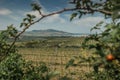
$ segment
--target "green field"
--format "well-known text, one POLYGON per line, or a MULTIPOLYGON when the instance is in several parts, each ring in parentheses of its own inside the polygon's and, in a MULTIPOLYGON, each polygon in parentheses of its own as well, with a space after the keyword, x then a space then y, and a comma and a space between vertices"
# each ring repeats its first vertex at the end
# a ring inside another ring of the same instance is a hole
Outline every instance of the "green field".
POLYGON ((81 47, 81 45, 84 40, 84 38, 82 37, 55 37, 49 38, 51 37, 47 37, 43 39, 39 38, 38 40, 38 38, 30 41, 29 39, 29 41, 23 40, 16 43, 17 47, 19 47, 19 53, 22 54, 23 58, 25 58, 25 60, 29 61, 33 61, 34 64, 36 65, 36 64, 44 62, 45 63, 49 66, 51 70, 55 71, 59 71, 60 72, 60 76, 63 76, 69 74, 70 77, 75 79, 76 80, 81 77, 82 79, 85 74, 83 74, 83 73, 91 71, 90 64, 86 62, 81 63, 81 64, 76 66, 75 68, 74 66, 67 68, 69 69, 65 69, 65 67, 69 60, 77 56, 78 58, 78 56, 86 58, 90 57, 91 55, 87 53, 90 53, 90 51, 83 50, 81 47))

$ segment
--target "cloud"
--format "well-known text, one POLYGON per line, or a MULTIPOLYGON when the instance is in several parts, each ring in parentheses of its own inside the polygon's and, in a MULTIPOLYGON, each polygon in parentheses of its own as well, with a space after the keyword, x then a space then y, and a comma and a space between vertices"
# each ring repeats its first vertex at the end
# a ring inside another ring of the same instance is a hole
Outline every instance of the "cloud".
POLYGON ((14 14, 11 10, 4 8, 0 8, 0 15, 3 16, 8 16, 6 17, 14 20, 18 20, 19 18, 19 16, 15 15, 18 13, 14 12, 14 14))
MULTIPOLYGON (((25 12, 24 15, 29 14, 34 15, 38 18, 42 17, 41 16, 38 11, 31 11, 29 12, 25 12)), ((48 14, 48 12, 42 9, 42 11, 41 9, 42 14, 48 14)))
MULTIPOLYGON (((41 22, 44 23, 55 23, 56 22, 61 23, 65 23, 65 19, 60 16, 60 14, 54 14, 56 15, 49 16, 42 20, 41 22)), ((38 11, 30 11, 32 12, 27 12, 23 15, 29 14, 34 15, 38 18, 42 17, 41 16, 38 11)), ((47 14, 51 12, 47 12, 43 10, 41 11, 43 14, 47 14)))
POLYGON ((40 1, 38 0, 31 0, 34 2, 40 5, 41 5, 40 1))
POLYGON ((42 21, 42 23, 65 23, 65 19, 60 16, 60 14, 55 14, 55 15, 47 17, 47 18, 42 21))
POLYGON ((1 8, 0 11, 0 15, 8 15, 12 13, 12 11, 8 9, 4 8, 1 8))
POLYGON ((78 20, 73 20, 72 23, 76 25, 82 25, 87 26, 94 25, 100 22, 100 21, 104 21, 104 17, 85 17, 87 18, 76 19, 78 20))
POLYGON ((63 16, 68 19, 70 19, 71 15, 69 12, 68 14, 64 14, 63 16))
MULTIPOLYGON (((61 14, 54 14, 56 15, 49 16, 43 19, 43 20, 40 22, 44 24, 45 23, 64 23, 65 21, 66 20, 59 15, 61 14)), ((38 0, 32 0, 32 1, 37 3, 43 8, 41 10, 42 14, 46 15, 53 12, 48 11, 41 3, 39 0, 38 0)), ((29 12, 25 12, 24 15, 29 14, 34 15, 38 18, 42 17, 41 16, 38 11, 31 11, 29 12)))
POLYGON ((9 15, 8 17, 16 21, 19 21, 21 17, 14 15, 9 15))

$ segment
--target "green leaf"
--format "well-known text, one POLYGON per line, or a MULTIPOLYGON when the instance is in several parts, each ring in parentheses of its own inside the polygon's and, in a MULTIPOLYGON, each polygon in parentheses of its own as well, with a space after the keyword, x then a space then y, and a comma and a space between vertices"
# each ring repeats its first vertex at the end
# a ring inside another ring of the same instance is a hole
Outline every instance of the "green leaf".
POLYGON ((79 0, 78 0, 76 4, 76 8, 80 7, 81 5, 79 0))
POLYGON ((94 64, 93 68, 96 73, 98 73, 99 65, 100 67, 101 63, 98 63, 94 64))
POLYGON ((27 26, 29 24, 27 23, 23 23, 24 26, 27 26))
POLYGON ((27 14, 27 17, 30 18, 31 18, 31 14, 27 14))
POLYGON ((77 16, 77 13, 73 13, 71 16, 70 21, 74 20, 72 19, 77 16))
POLYGON ((97 24, 92 28, 91 29, 90 31, 97 29, 98 30, 99 29, 100 31, 100 28, 104 22, 102 21, 97 24))
POLYGON ((28 20, 28 18, 24 18, 23 21, 26 22, 24 21, 28 20))
POLYGON ((80 9, 78 12, 79 14, 79 18, 81 18, 84 13, 84 11, 83 13, 80 9))
POLYGON ((32 6, 32 10, 37 11, 35 10, 40 10, 41 8, 39 4, 37 3, 32 3, 31 6, 32 6))

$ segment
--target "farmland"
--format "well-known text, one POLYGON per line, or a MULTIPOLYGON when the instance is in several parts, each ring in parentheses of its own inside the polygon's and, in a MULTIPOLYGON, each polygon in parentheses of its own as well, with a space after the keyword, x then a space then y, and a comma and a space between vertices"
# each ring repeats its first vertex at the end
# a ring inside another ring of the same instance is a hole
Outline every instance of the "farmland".
MULTIPOLYGON (((59 76, 63 76, 68 75, 72 78, 76 80, 76 79, 81 78, 85 78, 83 73, 91 71, 90 64, 88 62, 84 62, 79 65, 78 64, 75 68, 74 66, 72 67, 67 68, 69 69, 65 69, 66 64, 73 58, 80 56, 80 57, 87 58, 91 56, 89 53, 90 53, 90 51, 84 50, 82 49, 81 45, 84 40, 84 37, 43 37, 45 38, 41 37, 43 38, 37 38, 33 40, 28 39, 30 40, 28 41, 24 39, 20 41, 17 42, 16 45, 19 49, 19 53, 22 54, 23 58, 25 58, 26 61, 33 61, 33 64, 37 65, 39 63, 45 63, 50 69, 54 71, 58 71, 60 72, 59 76)), ((79 58, 78 60, 83 60, 79 58)))

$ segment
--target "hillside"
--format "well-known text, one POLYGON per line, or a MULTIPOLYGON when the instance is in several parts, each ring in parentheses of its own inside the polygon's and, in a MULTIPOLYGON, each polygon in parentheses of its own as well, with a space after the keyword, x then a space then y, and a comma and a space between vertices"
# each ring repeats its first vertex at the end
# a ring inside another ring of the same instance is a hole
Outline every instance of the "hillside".
POLYGON ((73 33, 71 33, 57 30, 51 29, 47 29, 45 30, 36 30, 28 31, 23 34, 23 36, 70 36, 75 34, 73 33))

